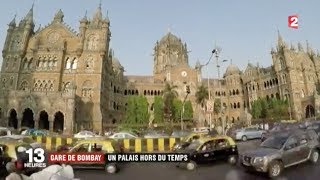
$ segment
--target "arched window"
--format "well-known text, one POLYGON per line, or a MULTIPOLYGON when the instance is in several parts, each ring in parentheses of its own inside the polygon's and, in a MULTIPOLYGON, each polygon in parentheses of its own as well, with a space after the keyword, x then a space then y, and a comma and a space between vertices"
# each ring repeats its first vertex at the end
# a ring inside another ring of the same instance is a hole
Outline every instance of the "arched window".
POLYGON ((237 108, 240 108, 240 102, 237 103, 237 108))
POLYGON ((69 69, 71 68, 72 61, 71 60, 71 59, 67 58, 66 61, 66 67, 64 68, 69 69))
POLYGON ((71 68, 74 70, 77 69, 78 61, 75 57, 72 62, 71 68))

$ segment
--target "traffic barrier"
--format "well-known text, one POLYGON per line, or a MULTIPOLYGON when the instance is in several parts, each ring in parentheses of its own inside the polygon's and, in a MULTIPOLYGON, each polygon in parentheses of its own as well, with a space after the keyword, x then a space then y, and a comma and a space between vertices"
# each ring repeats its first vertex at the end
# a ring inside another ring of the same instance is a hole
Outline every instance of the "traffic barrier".
MULTIPOLYGON (((118 142, 123 145, 125 149, 129 150, 131 152, 161 152, 170 151, 175 143, 180 142, 182 138, 171 137, 167 137, 169 138, 151 138, 145 139, 147 138, 127 139, 119 139, 118 142)), ((62 137, 58 137, 38 136, 34 136, 33 139, 42 144, 47 150, 54 151, 60 146, 63 145, 75 143, 75 142, 79 140, 75 138, 62 137)))

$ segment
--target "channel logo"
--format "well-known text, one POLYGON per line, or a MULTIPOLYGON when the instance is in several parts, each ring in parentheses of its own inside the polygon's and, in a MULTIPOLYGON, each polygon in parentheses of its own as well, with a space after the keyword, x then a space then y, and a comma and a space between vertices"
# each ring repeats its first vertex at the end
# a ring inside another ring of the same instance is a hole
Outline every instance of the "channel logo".
POLYGON ((298 15, 296 14, 294 15, 292 15, 288 16, 288 26, 289 28, 298 29, 298 25, 299 27, 298 22, 298 15))

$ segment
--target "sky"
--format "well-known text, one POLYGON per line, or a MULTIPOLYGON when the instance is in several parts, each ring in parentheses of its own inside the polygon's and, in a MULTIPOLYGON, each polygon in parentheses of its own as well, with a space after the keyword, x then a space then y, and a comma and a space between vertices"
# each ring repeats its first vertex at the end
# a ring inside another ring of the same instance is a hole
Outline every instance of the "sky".
MULTIPOLYGON (((116 56, 124 67, 127 75, 152 75, 153 69, 153 49, 156 42, 169 31, 181 38, 183 42, 187 43, 189 50, 189 63, 193 67, 198 59, 203 64, 208 60, 215 45, 221 47, 220 60, 230 60, 222 65, 222 72, 231 62, 243 70, 249 62, 265 67, 270 66, 272 62, 270 51, 276 44, 278 29, 286 42, 296 44, 300 41, 304 46, 307 40, 314 49, 320 49, 320 21, 319 0, 300 1, 284 0, 270 0, 266 1, 246 0, 203 0, 199 1, 191 0, 133 0, 101 0, 103 12, 110 19, 112 36, 111 41, 111 46, 114 50, 116 56), (288 15, 299 14, 299 29, 288 28, 288 15)), ((7 26, 16 13, 19 21, 26 15, 34 2, 34 18, 36 25, 35 29, 38 29, 39 25, 44 26, 51 22, 55 13, 60 9, 65 13, 64 21, 77 31, 79 30, 79 21, 88 11, 88 16, 91 17, 101 1, 99 0, 2 0, 0 15, 0 47, 3 47, 6 36, 7 26)), ((203 72, 205 76, 217 77, 217 70, 212 62, 203 72)), ((3 62, 1 53, 0 62, 3 62)))

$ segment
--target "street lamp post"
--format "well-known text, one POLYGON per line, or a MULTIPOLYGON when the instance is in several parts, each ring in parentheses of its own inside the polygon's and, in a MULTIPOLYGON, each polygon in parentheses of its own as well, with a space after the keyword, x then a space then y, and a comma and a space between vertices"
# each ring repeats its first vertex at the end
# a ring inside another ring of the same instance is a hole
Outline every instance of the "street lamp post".
POLYGON ((222 107, 223 109, 222 105, 221 90, 220 73, 220 63, 223 63, 228 61, 226 60, 219 61, 219 54, 221 51, 221 49, 217 48, 215 48, 213 52, 215 54, 216 60, 216 64, 218 75, 218 93, 219 91, 218 95, 220 100, 220 106, 218 114, 218 120, 221 115, 222 125, 223 130, 222 132, 224 136, 225 133, 225 121, 222 116, 222 107))
POLYGON ((181 115, 181 121, 180 119, 181 123, 180 121, 181 125, 181 130, 185 129, 183 127, 183 117, 185 110, 185 103, 187 98, 191 91, 190 92, 190 87, 188 84, 186 87, 186 95, 183 101, 182 108, 180 115, 181 115))
MULTIPOLYGON (((207 80, 208 96, 208 100, 210 103, 211 98, 210 87, 209 72, 209 67, 208 69, 207 76, 207 80)), ((211 55, 206 64, 200 65, 200 69, 202 69, 202 67, 208 66, 216 50, 214 48, 211 53, 211 55)), ((210 130, 212 126, 211 117, 211 111, 209 114, 209 122, 210 130)))

